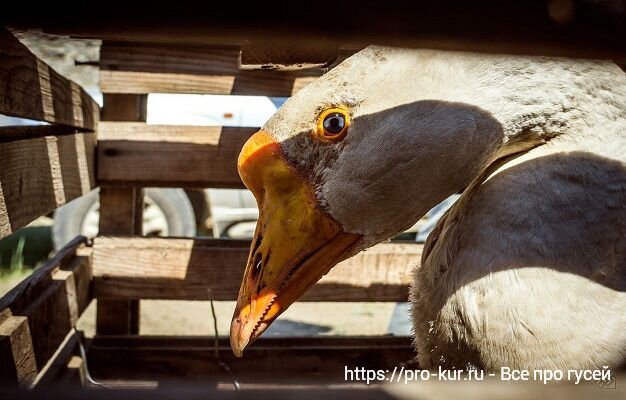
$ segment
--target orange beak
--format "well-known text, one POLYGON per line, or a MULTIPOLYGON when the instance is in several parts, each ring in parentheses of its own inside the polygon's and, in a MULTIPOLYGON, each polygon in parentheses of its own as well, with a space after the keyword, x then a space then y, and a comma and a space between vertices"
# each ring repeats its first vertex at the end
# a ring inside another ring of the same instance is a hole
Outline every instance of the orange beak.
POLYGON ((313 187, 283 159, 280 145, 266 131, 259 131, 246 142, 239 157, 238 165, 239 173, 244 183, 255 194, 260 214, 231 325, 230 338, 231 346, 236 356, 241 357, 246 346, 251 343, 283 312, 331 269, 350 254, 350 250, 359 239, 360 235, 344 233, 340 225, 319 207, 313 187))

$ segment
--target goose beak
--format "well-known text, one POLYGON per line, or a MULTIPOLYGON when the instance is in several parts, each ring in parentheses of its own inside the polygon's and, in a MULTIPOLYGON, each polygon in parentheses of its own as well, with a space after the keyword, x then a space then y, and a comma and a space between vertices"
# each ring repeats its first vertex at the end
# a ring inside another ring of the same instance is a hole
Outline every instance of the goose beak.
POLYGON ((345 233, 337 222, 320 208, 312 186, 283 159, 280 145, 266 131, 259 131, 249 139, 243 148, 238 161, 238 171, 244 183, 256 197, 260 214, 239 293, 236 307, 231 324, 230 339, 232 349, 236 356, 241 357, 246 346, 259 337, 275 319, 339 262, 348 257, 360 235, 345 233))

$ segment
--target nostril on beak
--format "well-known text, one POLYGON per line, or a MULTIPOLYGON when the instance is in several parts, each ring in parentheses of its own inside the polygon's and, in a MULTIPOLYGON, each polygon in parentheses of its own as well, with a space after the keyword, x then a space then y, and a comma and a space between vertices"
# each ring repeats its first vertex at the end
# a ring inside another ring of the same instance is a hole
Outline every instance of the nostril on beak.
POLYGON ((262 254, 258 251, 255 255, 252 269, 251 274, 251 278, 256 281, 261 272, 263 261, 262 254))

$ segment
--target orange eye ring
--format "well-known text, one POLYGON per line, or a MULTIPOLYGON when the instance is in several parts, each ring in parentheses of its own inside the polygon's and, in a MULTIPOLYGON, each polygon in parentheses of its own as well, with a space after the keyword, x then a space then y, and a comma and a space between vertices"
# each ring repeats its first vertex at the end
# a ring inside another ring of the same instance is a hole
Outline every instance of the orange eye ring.
POLYGON ((325 110, 319 115, 317 123, 317 133, 320 138, 327 141, 331 141, 335 142, 341 140, 346 136, 350 123, 350 115, 346 109, 339 107, 334 107, 325 110))

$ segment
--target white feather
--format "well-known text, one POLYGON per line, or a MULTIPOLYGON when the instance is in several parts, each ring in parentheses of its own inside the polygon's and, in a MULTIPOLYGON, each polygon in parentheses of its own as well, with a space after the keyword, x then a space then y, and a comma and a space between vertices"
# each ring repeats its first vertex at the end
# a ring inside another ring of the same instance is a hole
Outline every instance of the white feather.
POLYGON ((472 365, 496 371, 501 365, 513 368, 580 368, 619 367, 626 359, 626 75, 611 62, 519 57, 371 47, 355 55, 290 99, 264 127, 281 141, 286 157, 301 168, 316 186, 320 203, 349 232, 363 234, 360 250, 386 239, 412 225, 433 206, 458 190, 465 192, 430 236, 411 293, 416 348, 421 367, 465 367, 472 365), (350 107, 353 122, 345 140, 338 144, 321 143, 311 134, 320 110, 338 103, 350 107))

